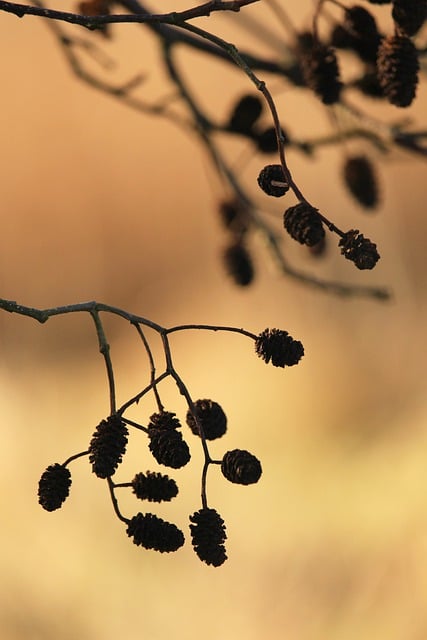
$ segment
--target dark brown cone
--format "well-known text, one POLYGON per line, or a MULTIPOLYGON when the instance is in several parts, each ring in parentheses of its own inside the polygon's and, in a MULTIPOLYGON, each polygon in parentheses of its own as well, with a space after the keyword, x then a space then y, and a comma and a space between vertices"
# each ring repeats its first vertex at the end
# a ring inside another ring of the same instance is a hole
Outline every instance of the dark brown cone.
POLYGON ((381 41, 381 36, 378 31, 375 19, 365 8, 356 5, 347 9, 345 13, 344 28, 350 36, 351 42, 348 46, 354 50, 363 61, 375 63, 379 45, 381 41))
POLYGON ((289 189, 289 186, 285 178, 281 164, 273 164, 271 165, 266 165, 260 172, 257 180, 260 187, 266 194, 275 197, 280 197, 286 194, 289 189), (273 184, 271 183, 281 183, 281 185, 273 184))
POLYGON ((225 228, 237 234, 242 234, 247 231, 249 224, 247 210, 243 204, 237 200, 229 200, 221 202, 218 207, 221 220, 225 228))
POLYGON ((139 513, 130 520, 126 531, 128 536, 132 538, 135 545, 161 552, 172 552, 177 550, 183 545, 185 540, 182 531, 173 524, 165 521, 155 515, 149 513, 147 514, 139 513))
POLYGON ((251 257, 247 249, 243 243, 238 241, 228 247, 224 252, 223 257, 225 266, 228 273, 237 285, 242 286, 249 286, 253 281, 255 273, 251 257))
POLYGON ((389 102, 399 107, 408 107, 413 101, 415 97, 418 80, 419 65, 418 56, 415 46, 411 40, 406 36, 394 35, 383 39, 378 51, 377 64, 378 79, 383 91, 389 102))
POLYGON ((183 439, 181 433, 173 429, 164 429, 150 428, 148 434, 150 439, 149 448, 154 457, 159 464, 176 469, 184 466, 190 461, 190 452, 187 444, 183 439))
POLYGON ((375 244, 368 239, 367 239, 357 230, 350 230, 344 234, 339 243, 341 251, 345 258, 352 261, 358 269, 362 270, 374 268, 380 257, 375 244))
POLYGON ((163 412, 155 413, 150 417, 150 421, 148 425, 148 429, 156 428, 157 429, 168 430, 172 430, 181 427, 181 424, 177 418, 175 413, 166 411, 161 411, 163 412))
MULTIPOLYGON (((209 399, 201 399, 194 402, 194 408, 197 419, 200 424, 206 439, 209 440, 217 439, 225 434, 227 427, 227 419, 223 410, 219 404, 209 399)), ((200 436, 198 425, 193 414, 188 410, 186 418, 187 423, 194 435, 200 436)))
POLYGON ((244 95, 233 108, 228 124, 228 129, 240 133, 246 134, 251 132, 252 128, 261 115, 263 106, 259 97, 255 95, 244 95))
POLYGON ((339 78, 339 71, 337 59, 333 49, 316 41, 312 48, 305 51, 301 57, 301 63, 303 75, 306 83, 322 101, 325 104, 329 105, 338 102, 340 95, 342 84, 339 78))
POLYGON ((427 18, 427 0, 393 0, 392 17, 400 32, 410 37, 413 36, 420 30, 427 18))
POLYGON ((225 478, 231 482, 244 485, 254 484, 260 479, 262 472, 262 468, 259 460, 252 454, 245 450, 235 449, 224 454, 221 465, 221 470, 225 478))
POLYGON ((128 435, 128 431, 124 423, 118 415, 112 415, 98 425, 92 437, 89 447, 89 460, 92 465, 92 469, 96 476, 100 478, 106 478, 112 476, 121 462, 126 449, 128 435))
POLYGON ((153 502, 169 501, 178 494, 178 488, 174 480, 163 474, 147 471, 147 474, 141 473, 136 474, 132 481, 133 492, 139 499, 146 500, 153 502))
POLYGON ((58 463, 49 466, 43 473, 39 481, 38 490, 38 502, 46 511, 53 511, 60 508, 67 497, 68 497, 71 484, 71 475, 69 469, 58 463))
POLYGON ((204 507, 190 516, 190 528, 192 539, 192 545, 199 559, 209 565, 217 567, 223 564, 227 558, 224 543, 227 538, 223 519, 219 515, 216 510, 204 507))
POLYGON ((308 246, 312 246, 318 243, 324 238, 325 234, 322 222, 317 210, 306 202, 302 202, 289 208, 285 211, 283 222, 284 222, 284 227, 291 237, 300 243, 308 246))
POLYGON ((344 166, 344 179, 346 185, 356 200, 363 206, 367 208, 375 208, 378 203, 378 190, 376 176, 372 163, 366 156, 354 156, 346 159, 344 166))
POLYGON ((259 334, 255 342, 255 350, 258 356, 262 358, 267 364, 271 361, 273 366, 282 367, 296 365, 300 360, 304 354, 304 348, 301 342, 292 338, 286 331, 273 328, 271 330, 267 328, 259 334))

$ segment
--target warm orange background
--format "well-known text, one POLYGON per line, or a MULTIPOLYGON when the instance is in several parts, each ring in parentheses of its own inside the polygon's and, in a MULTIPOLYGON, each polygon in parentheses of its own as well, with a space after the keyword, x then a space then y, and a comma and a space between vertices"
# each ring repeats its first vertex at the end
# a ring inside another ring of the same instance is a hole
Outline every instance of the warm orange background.
MULTIPOLYGON (((58 317, 41 326, 29 319, 0 313, 2 434, 0 452, 1 511, 0 592, 0 637, 5 640, 221 639, 322 640, 424 640, 427 636, 427 445, 425 388, 426 256, 426 164, 400 151, 384 156, 374 152, 384 199, 378 214, 366 214, 347 196, 339 175, 342 155, 334 149, 321 150, 313 163, 292 152, 288 158, 296 180, 312 202, 342 228, 357 227, 378 243, 382 258, 374 272, 358 272, 332 248, 327 259, 311 263, 288 238, 285 245, 294 263, 320 276, 393 288, 394 297, 388 304, 364 299, 340 299, 299 285, 277 274, 260 237, 252 241, 260 275, 252 289, 238 290, 224 276, 219 256, 226 239, 214 211, 222 192, 201 148, 173 124, 136 113, 74 79, 47 26, 40 19, 0 14, 1 135, 1 296, 41 308, 94 299, 124 308, 168 326, 188 322, 236 325, 257 332, 268 326, 286 329, 305 344, 306 356, 298 367, 284 371, 265 366, 253 353, 251 343, 241 336, 191 332, 175 339, 175 363, 194 397, 210 397, 221 403, 229 417, 229 434, 211 448, 217 456, 234 447, 249 449, 262 460, 264 475, 256 487, 228 485, 213 469, 209 477, 209 501, 227 521, 229 562, 217 570, 199 563, 189 543, 175 555, 157 554, 133 547, 112 511, 105 485, 91 474, 85 458, 72 464, 73 492, 62 510, 49 515, 37 505, 37 481, 45 466, 86 448, 96 424, 109 412, 105 373, 89 317, 58 317)), ((146 73, 146 99, 168 93, 157 67, 155 41, 139 27, 120 26, 112 43, 92 36, 118 63, 112 77, 123 80, 136 72, 146 73)), ((225 113, 242 92, 251 89, 243 75, 222 64, 181 56, 192 86, 212 113, 225 113)), ((125 322, 106 322, 118 381, 119 404, 147 383, 149 372, 140 344, 125 322)), ((271 79, 282 119, 295 135, 308 136, 325 128, 328 118, 313 100, 271 79)), ((201 454, 189 437, 194 453, 190 467, 174 474, 182 490, 175 503, 147 508, 187 530, 187 515, 198 509, 201 454)), ((120 478, 124 481, 154 465, 138 434, 133 435, 120 478)), ((243 152, 242 177, 250 185, 260 168, 274 158, 249 157, 246 145, 224 148, 237 162, 243 152)), ((418 104, 403 112, 391 107, 374 111, 384 121, 422 117, 426 102, 426 87, 420 87, 418 104)), ((248 46, 252 38, 236 28, 239 16, 217 20, 216 32, 248 46)), ((164 389, 166 406, 183 418, 186 408, 171 384, 164 389)), ((308 24, 310 2, 301 2, 295 12, 298 24, 308 24)), ((145 507, 124 496, 123 511, 129 516, 145 507)), ((139 407, 141 422, 151 413, 150 402, 139 407)), ((262 5, 245 9, 250 15, 268 14, 262 5)), ((272 208, 266 197, 253 189, 260 206, 272 208)), ((349 146, 355 153, 369 148, 356 141, 349 146)), ((159 12, 178 5, 158 3, 159 12)), ((388 6, 376 9, 387 17, 388 6)))

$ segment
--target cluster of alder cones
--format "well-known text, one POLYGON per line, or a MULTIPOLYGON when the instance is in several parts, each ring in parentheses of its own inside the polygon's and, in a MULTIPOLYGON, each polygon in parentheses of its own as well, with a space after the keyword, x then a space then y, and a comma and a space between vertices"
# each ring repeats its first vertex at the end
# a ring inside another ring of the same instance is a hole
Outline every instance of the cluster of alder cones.
MULTIPOLYGON (((176 470, 186 466, 191 458, 190 449, 182 434, 182 425, 175 413, 162 409, 150 417, 148 424, 144 426, 115 413, 102 420, 95 429, 87 451, 71 456, 64 464, 57 463, 49 465, 40 478, 38 488, 38 501, 46 511, 54 511, 60 508, 69 495, 72 480, 68 464, 75 459, 87 455, 93 472, 98 478, 107 480, 115 512, 119 519, 126 524, 126 532, 135 545, 163 553, 177 551, 185 542, 184 533, 174 524, 165 520, 150 512, 139 512, 131 518, 124 517, 119 509, 116 493, 119 488, 130 487, 138 500, 154 503, 168 502, 177 496, 179 491, 175 480, 164 474, 156 471, 138 472, 131 481, 118 483, 113 480, 126 452, 130 427, 142 430, 147 436, 149 451, 159 465, 176 470)), ((213 460, 207 451, 207 442, 223 437, 227 430, 227 417, 221 406, 216 402, 209 399, 199 399, 187 411, 185 421, 192 434, 203 442, 205 450, 205 471, 209 464, 219 465, 225 479, 235 484, 248 485, 258 482, 262 473, 261 463, 252 453, 241 449, 228 450, 220 460, 213 460)), ((205 563, 216 567, 222 565, 227 558, 225 547, 226 533, 224 521, 215 509, 208 507, 205 489, 202 490, 202 508, 189 516, 192 545, 198 557, 205 563)), ((256 337, 255 344, 256 354, 266 362, 282 368, 297 365, 304 353, 303 343, 294 339, 285 331, 277 329, 266 329, 256 337)))
MULTIPOLYGON (((328 37, 321 40, 316 31, 299 33, 295 41, 294 50, 300 74, 300 86, 305 86, 315 94, 324 105, 338 104, 347 86, 358 90, 373 99, 384 100, 398 107, 409 107, 414 101, 419 78, 419 53, 413 40, 427 20, 427 0, 370 0, 372 5, 389 5, 395 31, 389 35, 381 33, 375 18, 367 8, 357 5, 348 7, 334 2, 342 10, 342 19, 334 22, 328 37), (337 54, 339 50, 352 53, 358 60, 362 70, 357 79, 344 83, 341 77, 340 64, 337 54)), ((244 204, 236 200, 220 203, 220 211, 222 222, 230 233, 231 241, 224 253, 224 261, 226 269, 237 285, 246 286, 253 282, 255 274, 254 264, 246 240, 250 222, 244 204)), ((261 129, 258 124, 262 110, 262 102, 257 95, 244 95, 235 104, 224 128, 250 139, 260 153, 277 153, 278 146, 274 128, 261 129)), ((301 197, 299 203, 288 208, 284 214, 284 228, 293 239, 309 248, 312 254, 320 255, 325 247, 325 222, 319 211, 301 197)), ((376 171, 370 158, 363 154, 350 155, 346 154, 342 174, 345 186, 360 205, 368 211, 376 208, 379 201, 379 191, 376 171)), ((340 235, 339 246, 342 254, 360 269, 373 269, 380 258, 376 245, 354 229, 340 235)), ((290 188, 281 164, 270 164, 261 169, 257 183, 268 196, 282 197, 290 188)), ((291 133, 282 129, 285 147, 294 144, 291 133)))

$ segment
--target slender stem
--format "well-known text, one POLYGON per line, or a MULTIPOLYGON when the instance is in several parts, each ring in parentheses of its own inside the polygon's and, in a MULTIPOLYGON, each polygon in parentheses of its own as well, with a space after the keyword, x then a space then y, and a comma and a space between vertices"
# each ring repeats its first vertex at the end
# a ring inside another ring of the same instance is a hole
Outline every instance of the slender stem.
POLYGON ((114 373, 110 353, 110 347, 107 340, 103 325, 100 318, 98 311, 94 310, 90 312, 95 324, 97 333, 100 353, 103 355, 107 373, 109 387, 110 401, 110 413, 113 414, 116 410, 116 401, 115 386, 114 373))
POLYGON ((122 405, 117 411, 118 414, 121 415, 131 406, 134 404, 138 404, 141 398, 153 389, 153 384, 158 385, 162 380, 170 375, 170 371, 164 371, 161 375, 157 376, 155 380, 134 396, 122 405))
POLYGON ((73 461, 81 457, 89 455, 89 450, 87 450, 76 454, 75 454, 71 456, 64 462, 62 466, 66 467, 67 466, 73 461))
POLYGON ((257 336, 251 332, 245 330, 241 328, 226 326, 219 326, 199 324, 186 324, 173 327, 165 330, 167 334, 179 331, 186 330, 206 330, 210 331, 219 332, 217 331, 233 332, 241 334, 251 338, 255 340, 257 336))
POLYGON ((134 324, 135 327, 144 345, 149 360, 150 366, 151 385, 154 393, 159 411, 162 412, 164 408, 157 388, 155 372, 156 372, 154 359, 151 348, 139 324, 134 324))
POLYGON ((110 495, 114 510, 118 518, 123 522, 127 524, 130 522, 129 519, 124 517, 121 513, 119 508, 117 499, 114 491, 115 487, 114 483, 110 477, 108 477, 107 480, 110 493, 110 495))
POLYGON ((148 433, 148 428, 144 427, 138 423, 127 418, 122 415, 121 418, 125 423, 135 428, 145 432, 148 433))

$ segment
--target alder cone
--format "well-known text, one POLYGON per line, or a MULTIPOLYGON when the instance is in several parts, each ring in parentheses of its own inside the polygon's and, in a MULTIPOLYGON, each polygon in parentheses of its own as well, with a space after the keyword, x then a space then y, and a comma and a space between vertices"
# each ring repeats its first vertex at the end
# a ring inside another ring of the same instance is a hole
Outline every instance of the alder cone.
POLYGON ((192 539, 192 545, 199 559, 208 564, 216 567, 222 565, 227 558, 226 551, 223 543, 226 539, 226 533, 223 519, 221 517, 215 509, 207 508, 203 508, 190 516, 190 528, 192 539))
POLYGON ((250 285, 253 281, 255 274, 251 256, 245 245, 242 242, 238 241, 228 247, 224 252, 223 257, 225 266, 228 273, 237 285, 244 287, 250 285))
POLYGON ((92 465, 92 469, 96 476, 100 478, 106 478, 112 476, 121 462, 126 449, 128 435, 128 431, 124 423, 118 415, 113 414, 106 419, 101 421, 97 427, 92 437, 89 447, 89 460, 92 465))
POLYGON ((392 17, 399 30, 408 36, 412 37, 420 30, 427 18, 427 0, 393 0, 392 17))
POLYGON ((55 463, 47 468, 43 473, 39 481, 38 492, 38 502, 46 511, 53 511, 59 509, 69 494, 69 490, 71 485, 71 475, 69 469, 58 463, 55 463))
POLYGON ((289 189, 289 186, 284 175, 282 166, 279 164, 271 164, 265 166, 259 173, 257 181, 260 188, 268 195, 275 197, 280 197, 286 194, 289 189), (271 183, 283 183, 279 185, 271 183))
POLYGON ((226 479, 233 483, 247 485, 257 483, 262 473, 262 469, 260 461, 252 454, 245 450, 234 449, 225 453, 222 460, 221 467, 221 471, 226 479))
POLYGON ((194 408, 195 416, 189 409, 187 413, 186 421, 191 430, 194 435, 200 436, 199 431, 198 424, 199 422, 206 440, 213 440, 221 437, 226 433, 227 425, 227 418, 221 406, 216 402, 209 399, 199 399, 194 404, 194 408))
POLYGON ((362 270, 374 268, 380 257, 375 244, 361 234, 360 234, 358 230, 351 230, 343 234, 343 236, 338 243, 341 248, 341 252, 345 258, 353 262, 358 269, 362 270))
POLYGON ((377 72, 380 85, 389 102, 399 107, 409 107, 415 98, 418 81, 419 64, 417 51, 415 46, 408 36, 394 35, 383 39, 378 51, 377 64, 377 72))
POLYGON ((378 189, 375 171, 373 165, 367 157, 363 156, 354 156, 346 159, 344 166, 344 177, 345 183, 351 193, 358 202, 366 208, 375 208, 378 203, 378 189))
POLYGON ((312 48, 303 52, 301 59, 301 63, 303 75, 306 83, 321 100, 324 104, 329 105, 338 102, 342 88, 342 84, 339 78, 339 69, 337 59, 334 51, 331 47, 315 42, 312 48))
POLYGON ((145 514, 139 513, 128 522, 127 535, 132 538, 135 545, 161 552, 174 552, 183 545, 185 540, 182 531, 172 523, 167 522, 151 513, 145 514))
POLYGON ((322 222, 317 209, 305 202, 301 202, 296 205, 290 207, 285 211, 283 221, 284 227, 294 240, 300 243, 309 246, 317 245, 324 237, 325 233, 322 222))
POLYGON ((286 331, 274 328, 272 329, 267 328, 257 336, 255 343, 255 350, 258 356, 264 360, 267 364, 271 361, 273 366, 280 367, 297 365, 304 354, 304 348, 301 342, 295 339, 286 331))
POLYGON ((168 467, 177 469, 186 465, 190 459, 190 452, 187 444, 183 439, 181 433, 173 429, 162 429, 150 428, 148 433, 150 441, 149 448, 152 454, 158 463, 168 467))
POLYGON ((236 132, 246 134, 250 133, 257 120, 258 120, 262 112, 263 106, 262 102, 258 96, 249 94, 244 96, 237 102, 232 111, 228 125, 229 129, 236 132))
POLYGON ((169 501, 178 494, 178 488, 174 480, 163 474, 148 471, 145 475, 143 472, 136 474, 132 481, 133 492, 139 499, 154 502, 169 501))

